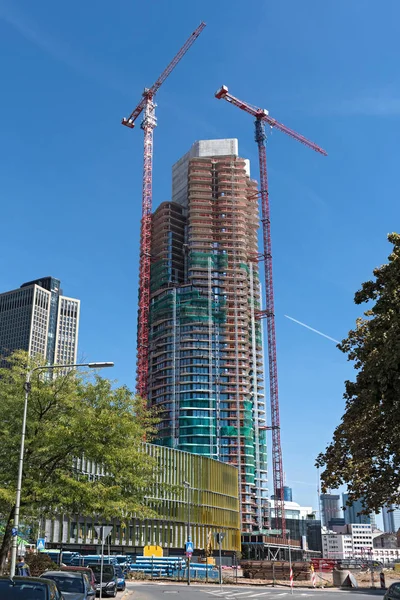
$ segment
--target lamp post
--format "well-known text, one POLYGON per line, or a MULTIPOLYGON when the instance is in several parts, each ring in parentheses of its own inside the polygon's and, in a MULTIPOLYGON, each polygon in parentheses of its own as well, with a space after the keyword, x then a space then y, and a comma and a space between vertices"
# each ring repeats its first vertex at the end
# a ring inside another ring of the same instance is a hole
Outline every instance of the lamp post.
POLYGON ((21 439, 18 474, 16 496, 14 518, 14 533, 12 542, 11 559, 10 576, 14 578, 15 574, 17 553, 18 541, 18 534, 21 494, 24 456, 24 451, 26 432, 27 411, 29 394, 31 389, 31 379, 32 375, 35 371, 48 370, 52 370, 62 368, 67 368, 86 367, 95 369, 99 368, 114 367, 114 362, 93 362, 89 363, 65 364, 56 364, 43 366, 39 366, 27 371, 24 387, 25 395, 21 439))
MULTIPOLYGON (((187 533, 187 542, 191 542, 191 511, 190 513, 191 507, 191 485, 188 481, 183 481, 183 485, 187 490, 187 500, 188 510, 187 533)), ((191 557, 189 552, 187 555, 187 569, 188 567, 187 583, 190 587, 190 561, 191 557)))

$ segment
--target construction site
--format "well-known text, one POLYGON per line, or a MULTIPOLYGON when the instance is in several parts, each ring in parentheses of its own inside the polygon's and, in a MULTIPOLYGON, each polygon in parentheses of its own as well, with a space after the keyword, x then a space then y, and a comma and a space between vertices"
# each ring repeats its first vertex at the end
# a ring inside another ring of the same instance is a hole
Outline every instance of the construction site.
POLYGON ((271 228, 267 174, 265 124, 286 134, 322 155, 327 153, 312 142, 270 117, 267 110, 255 107, 232 96, 224 85, 214 94, 255 118, 255 138, 258 150, 260 187, 250 176, 250 162, 239 155, 237 138, 197 141, 172 167, 172 201, 163 202, 153 211, 152 187, 153 169, 153 133, 157 123, 155 115, 155 94, 202 32, 206 24, 200 23, 152 87, 146 88, 138 104, 129 117, 123 119, 122 124, 132 129, 141 113, 144 136, 142 212, 140 247, 136 390, 159 415, 156 444, 212 458, 235 466, 238 471, 242 545, 253 558, 276 558, 284 553, 290 536, 300 559, 304 552, 299 539, 293 539, 286 527, 283 491, 284 483, 280 425, 273 280, 271 228), (272 437, 271 453, 274 498, 273 507, 269 501, 267 435, 269 429, 272 437), (270 415, 268 421, 264 384, 264 346, 267 354, 270 415), (264 344, 262 322, 266 323, 266 339, 264 344), (257 239, 261 229, 262 250, 257 239))

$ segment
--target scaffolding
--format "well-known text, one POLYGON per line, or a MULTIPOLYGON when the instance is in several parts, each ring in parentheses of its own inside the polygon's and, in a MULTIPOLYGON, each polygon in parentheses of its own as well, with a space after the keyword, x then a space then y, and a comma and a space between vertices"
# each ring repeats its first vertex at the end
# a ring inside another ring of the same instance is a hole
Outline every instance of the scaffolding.
POLYGON ((217 458, 238 467, 243 533, 263 529, 265 518, 262 504, 266 489, 265 402, 264 398, 261 325, 254 317, 260 306, 258 265, 252 262, 258 253, 258 213, 256 183, 249 179, 244 159, 230 156, 193 158, 188 163, 187 207, 180 213, 165 205, 153 221, 156 250, 152 267, 150 325, 150 398, 163 412, 157 435, 157 443, 217 458))

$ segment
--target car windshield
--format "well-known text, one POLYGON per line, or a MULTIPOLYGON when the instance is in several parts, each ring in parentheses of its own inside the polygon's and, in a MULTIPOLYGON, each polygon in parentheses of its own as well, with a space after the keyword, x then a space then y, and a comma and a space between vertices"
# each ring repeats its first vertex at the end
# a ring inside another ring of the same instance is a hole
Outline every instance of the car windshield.
MULTIPOLYGON (((107 582, 111 581, 114 577, 114 566, 110 565, 103 565, 103 582, 107 582)), ((96 583, 100 583, 100 579, 101 565, 95 564, 91 564, 90 567, 94 573, 96 583)))
POLYGON ((122 568, 119 566, 115 566, 115 570, 117 577, 121 577, 125 576, 123 574, 122 568))
POLYGON ((0 584, 0 600, 47 600, 46 586, 35 582, 27 582, 15 581, 14 584, 10 581, 2 581, 0 584))
POLYGON ((400 585, 399 583, 395 583, 390 586, 389 592, 394 595, 396 596, 400 596, 400 585))
POLYGON ((60 575, 46 575, 46 579, 54 580, 61 592, 72 593, 82 593, 85 591, 84 588, 83 580, 81 576, 70 576, 64 575, 60 573, 60 575))

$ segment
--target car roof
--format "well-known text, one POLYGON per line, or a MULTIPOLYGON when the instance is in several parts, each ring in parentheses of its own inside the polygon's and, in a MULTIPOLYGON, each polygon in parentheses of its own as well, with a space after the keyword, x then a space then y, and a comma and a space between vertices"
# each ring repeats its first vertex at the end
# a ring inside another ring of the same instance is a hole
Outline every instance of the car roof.
POLYGON ((67 571, 62 571, 59 570, 55 571, 47 571, 45 572, 40 576, 44 578, 47 576, 57 576, 61 575, 64 577, 75 577, 80 576, 83 574, 81 572, 67 571))
POLYGON ((72 566, 67 565, 61 567, 61 571, 87 571, 92 572, 92 571, 91 567, 87 566, 76 566, 70 565, 72 566))
POLYGON ((15 576, 12 578, 6 575, 7 576, 0 576, 0 582, 8 582, 13 580, 20 581, 29 581, 43 585, 50 583, 54 586, 54 582, 51 580, 47 580, 44 578, 40 577, 31 577, 19 576, 15 576))

